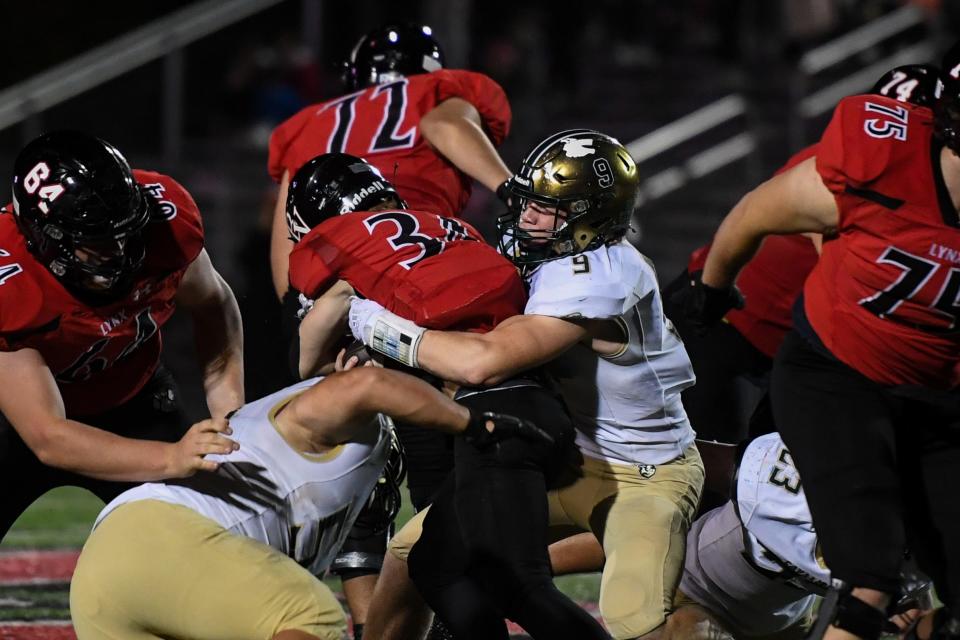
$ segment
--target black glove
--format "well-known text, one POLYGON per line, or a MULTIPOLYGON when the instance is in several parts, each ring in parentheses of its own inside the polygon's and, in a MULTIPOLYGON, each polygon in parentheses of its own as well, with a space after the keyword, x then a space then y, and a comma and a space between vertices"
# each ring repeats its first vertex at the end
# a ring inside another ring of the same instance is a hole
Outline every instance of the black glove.
POLYGON ((517 437, 532 441, 553 444, 554 438, 531 422, 514 416, 490 412, 477 413, 470 409, 470 420, 467 427, 463 433, 467 442, 481 449, 497 443, 507 438, 517 437), (493 422, 493 427, 491 431, 487 426, 487 422, 493 422))
POLYGON ((742 309, 744 305, 744 298, 736 286, 719 289, 704 284, 701 279, 702 271, 698 271, 690 274, 689 286, 683 288, 674 293, 671 301, 674 306, 679 309, 684 323, 698 336, 703 336, 709 328, 720 322, 727 312, 733 309, 742 309))
POLYGON ((509 190, 509 186, 513 179, 513 177, 511 176, 497 187, 495 191, 498 198, 505 204, 510 207, 511 194, 509 190))

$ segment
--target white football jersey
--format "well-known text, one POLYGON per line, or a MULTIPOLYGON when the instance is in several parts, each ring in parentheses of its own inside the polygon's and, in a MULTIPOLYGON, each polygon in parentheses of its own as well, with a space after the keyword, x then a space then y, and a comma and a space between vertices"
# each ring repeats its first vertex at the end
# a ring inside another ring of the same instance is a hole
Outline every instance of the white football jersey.
POLYGON ((142 484, 123 493, 107 505, 97 518, 97 524, 119 505, 138 500, 151 499, 186 506, 233 532, 262 542, 289 556, 316 575, 325 571, 337 553, 383 470, 389 451, 391 420, 381 415, 365 435, 322 454, 310 454, 294 450, 283 438, 272 420, 284 405, 319 380, 315 378, 301 382, 246 405, 230 417, 233 437, 240 445, 239 450, 226 456, 212 455, 207 458, 221 462, 217 473, 201 472, 187 479, 142 484))
POLYGON ((780 576, 810 591, 821 592, 830 585, 830 573, 819 557, 817 537, 800 479, 789 452, 778 434, 774 433, 755 438, 745 451, 737 474, 736 500, 739 516, 748 533, 748 555, 755 565, 780 576))
POLYGON ((623 352, 612 356, 601 356, 585 345, 578 344, 547 365, 547 369, 556 382, 572 414, 577 431, 577 443, 585 455, 623 464, 662 464, 679 457, 694 440, 694 434, 681 402, 680 392, 694 383, 695 379, 689 358, 681 341, 663 311, 655 270, 648 260, 624 239, 617 243, 580 254, 546 262, 529 275, 530 296, 524 313, 566 318, 612 319, 618 323, 627 339, 623 352))

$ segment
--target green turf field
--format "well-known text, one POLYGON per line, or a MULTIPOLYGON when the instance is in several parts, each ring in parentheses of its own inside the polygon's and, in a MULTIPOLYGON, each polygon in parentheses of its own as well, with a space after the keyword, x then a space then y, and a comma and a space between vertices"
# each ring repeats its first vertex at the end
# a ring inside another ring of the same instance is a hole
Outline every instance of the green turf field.
MULTIPOLYGON (((72 487, 65 487, 51 491, 36 502, 19 518, 0 546, 0 552, 21 549, 56 549, 81 547, 97 515, 104 503, 88 491, 72 487)), ((558 578, 557 583, 560 589, 578 601, 596 601, 599 594, 599 575, 578 575, 558 578)), ((409 503, 405 500, 397 522, 401 527, 413 513, 409 503)), ((339 579, 327 580, 332 588, 339 590, 339 579)))

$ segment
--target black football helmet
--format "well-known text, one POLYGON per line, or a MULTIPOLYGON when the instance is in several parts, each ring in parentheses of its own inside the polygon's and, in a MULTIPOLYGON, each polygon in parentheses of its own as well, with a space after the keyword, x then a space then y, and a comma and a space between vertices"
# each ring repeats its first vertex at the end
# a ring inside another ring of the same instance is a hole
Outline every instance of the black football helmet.
POLYGON ((367 502, 358 516, 354 528, 366 528, 371 536, 389 529, 400 510, 402 502, 401 488, 406 476, 406 456, 405 451, 394 429, 390 429, 390 437, 389 454, 383 471, 367 502))
POLYGON ((884 96, 919 106, 929 106, 933 104, 939 70, 936 66, 925 64, 910 64, 896 67, 887 72, 876 81, 870 93, 884 96))
POLYGON ((621 239, 628 230, 631 216, 639 203, 639 179, 637 165, 625 147, 616 139, 596 131, 587 129, 572 129, 551 135, 536 146, 523 160, 519 170, 506 185, 510 206, 509 211, 497 219, 501 252, 517 265, 530 265, 591 250, 621 239), (563 216, 557 215, 552 231, 538 231, 535 237, 521 227, 521 216, 530 202, 549 210, 563 212, 563 216))
POLYGON ((945 145, 956 153, 960 154, 960 42, 956 42, 947 52, 942 59, 935 97, 934 107, 935 121, 935 133, 945 145))
POLYGON ((401 209, 407 206, 389 181, 384 178, 377 168, 361 158, 344 153, 329 153, 315 157, 300 168, 290 182, 286 206, 286 215, 289 237, 296 243, 313 228, 325 220, 345 213, 367 210, 392 198, 401 209))
POLYGON ((145 252, 142 233, 151 216, 150 200, 135 180, 131 169, 123 155, 111 144, 88 134, 72 131, 60 131, 43 135, 26 145, 15 160, 12 192, 17 225, 26 238, 29 250, 59 279, 70 287, 106 295, 120 292, 142 265, 145 252))
POLYGON ((431 72, 444 67, 444 55, 429 26, 423 25, 405 24, 380 27, 364 35, 355 45, 345 66, 344 81, 347 91, 354 91, 373 85, 382 84, 400 77, 431 72))

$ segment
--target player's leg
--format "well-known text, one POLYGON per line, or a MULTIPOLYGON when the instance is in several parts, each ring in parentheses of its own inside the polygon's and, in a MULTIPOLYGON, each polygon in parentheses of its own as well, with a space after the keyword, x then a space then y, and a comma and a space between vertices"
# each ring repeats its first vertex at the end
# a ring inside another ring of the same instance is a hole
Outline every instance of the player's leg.
POLYGON ((617 639, 636 638, 655 631, 663 624, 671 608, 675 591, 681 577, 687 533, 696 512, 704 477, 703 466, 695 446, 691 446, 682 457, 667 464, 657 465, 653 476, 643 477, 635 466, 614 465, 587 457, 584 463, 585 480, 590 480, 599 490, 590 515, 590 525, 604 547, 606 561, 601 581, 600 610, 609 631, 617 639))
POLYGON ((463 539, 454 501, 455 486, 452 476, 436 496, 422 523, 422 534, 408 555, 409 574, 423 598, 459 640, 505 640, 508 636, 503 610, 495 604, 490 594, 480 588, 477 582, 466 576, 469 560, 463 539))
POLYGON ((364 630, 365 640, 418 640, 424 636, 429 628, 432 615, 430 610, 409 577, 407 562, 388 552, 374 591, 364 630))
POLYGON ((271 638, 284 631, 299 631, 323 640, 340 640, 346 628, 343 612, 330 590, 294 561, 268 546, 232 533, 186 507, 150 500, 123 504, 105 518, 89 537, 77 565, 71 588, 71 614, 80 640, 91 638, 147 638, 151 636, 203 638, 210 640, 237 640, 271 638))
POLYGON ((550 544, 548 549, 551 566, 554 576, 601 571, 605 560, 603 549, 593 532, 580 532, 560 539, 550 544))
POLYGON ((918 447, 916 461, 903 471, 905 493, 909 496, 908 503, 918 503, 920 508, 909 512, 908 529, 921 530, 923 534, 911 536, 911 548, 920 568, 934 579, 938 598, 945 606, 945 612, 940 614, 941 627, 950 626, 952 617, 956 633, 960 636, 960 503, 956 490, 957 469, 960 469, 960 407, 952 406, 941 407, 926 403, 921 407, 912 402, 906 413, 903 435, 918 447), (913 425, 924 424, 927 437, 919 441, 913 425))
MULTIPOLYGON (((842 615, 828 631, 827 637, 871 637, 878 633, 885 619, 883 610, 897 589, 905 544, 901 507, 901 484, 896 466, 897 452, 893 418, 901 405, 868 379, 810 346, 798 333, 788 335, 775 361, 771 389, 775 421, 803 481, 805 493, 826 561, 834 578, 849 585, 838 593, 842 615), (857 632, 854 636, 846 635, 842 628, 857 632)), ((820 618, 830 614, 831 607, 823 608, 820 618)))
POLYGON ((596 621, 554 586, 548 553, 548 517, 545 474, 555 474, 573 451, 573 428, 562 404, 551 393, 540 387, 526 386, 473 394, 458 400, 475 411, 500 411, 528 419, 554 436, 555 444, 535 443, 520 439, 505 440, 494 447, 479 449, 460 439, 456 444, 457 515, 470 562, 470 573, 494 599, 509 618, 516 621, 535 637, 588 639, 609 637, 596 621))
POLYGON ((428 506, 448 475, 453 471, 453 438, 449 435, 397 422, 396 431, 406 455, 407 477, 407 485, 412 503, 416 511, 420 511, 428 506))
POLYGON ((706 609, 696 604, 691 604, 676 605, 674 610, 667 619, 659 640, 734 640, 734 636, 706 609))

